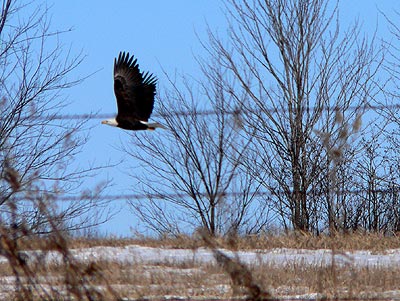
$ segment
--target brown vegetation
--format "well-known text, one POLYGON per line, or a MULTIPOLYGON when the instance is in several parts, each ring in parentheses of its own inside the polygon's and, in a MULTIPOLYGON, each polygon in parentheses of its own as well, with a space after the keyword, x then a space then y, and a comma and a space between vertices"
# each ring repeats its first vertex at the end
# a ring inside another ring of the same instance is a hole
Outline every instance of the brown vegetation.
MULTIPOLYGON (((235 251, 238 250, 247 250, 262 249, 267 250, 277 248, 304 249, 332 249, 340 251, 365 250, 369 250, 375 252, 382 252, 386 250, 400 248, 400 237, 396 235, 386 235, 378 233, 357 232, 349 234, 323 235, 315 236, 308 234, 291 232, 286 234, 269 234, 251 235, 243 237, 236 237, 233 239, 230 237, 217 237, 213 239, 223 248, 235 251)), ((192 249, 209 246, 204 241, 196 236, 182 235, 175 237, 163 237, 159 238, 143 237, 130 238, 116 237, 95 237, 91 238, 77 237, 78 238, 70 237, 69 242, 71 248, 85 248, 99 246, 104 246, 121 247, 129 245, 138 245, 159 248, 192 249)), ((37 249, 37 242, 26 239, 21 241, 22 248, 31 249, 37 249)))
MULTIPOLYGON (((50 264, 28 263, 27 268, 34 273, 20 276, 21 284, 37 285, 46 290, 58 295, 66 295, 68 286, 88 288, 81 294, 91 294, 95 292, 105 300, 113 300, 115 296, 130 298, 164 298, 168 296, 178 296, 190 298, 227 298, 250 297, 250 299, 277 298, 285 296, 303 295, 308 298, 361 298, 396 295, 399 281, 398 267, 377 268, 356 267, 350 263, 345 266, 311 266, 300 262, 278 267, 271 264, 262 264, 244 265, 234 259, 228 259, 218 247, 234 250, 267 249, 276 248, 313 249, 330 248, 339 253, 343 251, 368 250, 379 252, 394 248, 400 248, 400 238, 393 236, 352 234, 345 235, 313 237, 291 233, 287 235, 275 235, 255 237, 238 238, 235 244, 227 239, 205 240, 192 237, 169 239, 118 239, 114 238, 80 239, 75 238, 68 241, 68 249, 98 246, 108 246, 121 247, 132 244, 164 248, 187 248, 209 247, 215 250, 219 264, 200 264, 192 261, 154 264, 112 262, 104 260, 92 260, 86 263, 74 261, 70 256, 67 262, 50 264), (34 276, 35 283, 28 281, 28 275, 34 276), (256 286, 260 291, 255 290, 256 286)), ((16 280, 10 263, 1 263, 0 283, 2 283, 2 295, 16 280)), ((49 240, 43 240, 44 246, 49 244, 49 240)), ((31 245, 26 242, 21 245, 31 245)), ((36 246, 41 246, 37 241, 36 246)))

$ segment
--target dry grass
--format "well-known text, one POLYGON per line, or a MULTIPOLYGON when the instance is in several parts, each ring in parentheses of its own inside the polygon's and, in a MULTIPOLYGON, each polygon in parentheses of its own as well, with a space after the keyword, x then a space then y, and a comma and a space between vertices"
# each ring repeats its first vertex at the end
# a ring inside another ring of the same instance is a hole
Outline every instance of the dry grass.
POLYGON ((344 267, 336 267, 306 266, 298 264, 288 266, 284 269, 266 265, 256 267, 253 271, 253 275, 262 287, 269 289, 270 293, 274 296, 317 293, 326 298, 343 298, 358 299, 361 294, 366 293, 370 295, 383 292, 397 290, 400 277, 398 274, 398 268, 366 268, 344 267))
MULTIPOLYGON (((313 237, 306 235, 293 234, 281 236, 250 237, 235 239, 197 239, 193 237, 165 238, 160 240, 150 239, 118 239, 114 238, 82 239, 71 239, 68 243, 69 248, 77 248, 99 246, 122 246, 133 244, 155 247, 189 248, 208 247, 214 250, 220 265, 200 264, 192 262, 160 264, 122 263, 106 261, 96 261, 85 263, 78 262, 43 264, 40 260, 31 262, 26 268, 30 271, 35 271, 36 280, 44 291, 50 291, 61 300, 70 300, 63 297, 64 292, 73 287, 91 287, 86 291, 74 294, 93 294, 93 300, 115 300, 116 296, 134 299, 151 297, 180 296, 195 298, 220 298, 247 297, 253 300, 261 300, 265 298, 277 298, 290 295, 313 294, 319 298, 355 298, 400 296, 400 291, 396 291, 400 282, 400 275, 397 268, 358 268, 351 265, 342 267, 334 266, 311 266, 298 263, 288 265, 284 268, 266 264, 246 266, 234 260, 225 258, 222 252, 217 251, 217 246, 237 250, 282 248, 333 249, 338 252, 342 250, 350 251, 363 249, 377 252, 400 247, 398 237, 387 237, 380 235, 365 235, 361 234, 313 237)), ((0 280, 3 297, 6 292, 12 297, 14 292, 10 289, 15 283, 13 270, 9 263, 1 263, 0 268, 0 280)), ((57 250, 57 245, 46 240, 36 241, 36 245, 26 240, 20 244, 28 249, 38 247, 45 249, 57 250)), ((29 285, 28 280, 21 276, 20 282, 29 285)))
MULTIPOLYGON (((230 277, 225 266, 207 265, 201 265, 190 263, 185 264, 151 265, 121 263, 102 261, 96 263, 96 269, 101 272, 101 277, 92 276, 91 284, 100 290, 105 291, 103 278, 112 279, 111 289, 118 291, 119 296, 131 299, 170 296, 181 296, 193 298, 228 298, 250 296, 245 284, 239 285, 235 284, 235 277, 230 277)), ((371 296, 377 294, 397 290, 400 279, 398 268, 363 268, 345 267, 341 268, 335 267, 305 266, 301 264, 295 264, 289 265, 285 268, 279 268, 266 264, 246 267, 253 277, 252 281, 262 288, 263 294, 259 297, 280 297, 316 293, 322 298, 355 298, 371 296)), ((44 286, 56 288, 59 292, 65 289, 65 282, 63 265, 52 265, 38 272, 38 276, 44 286)), ((3 272, 1 279, 8 279, 5 272, 3 272)), ((88 269, 87 265, 82 265, 81 269, 88 269)), ((103 300, 115 300, 111 298, 103 300)))
MULTIPOLYGON (((216 238, 215 241, 218 245, 230 250, 248 250, 261 249, 268 250, 276 248, 305 249, 331 249, 340 251, 367 250, 374 252, 381 252, 390 249, 395 249, 400 248, 400 237, 396 235, 389 236, 381 234, 359 232, 350 234, 323 235, 317 236, 301 233, 294 233, 279 235, 267 234, 242 237, 238 237, 216 238)), ((138 245, 150 247, 156 247, 186 249, 195 249, 209 246, 204 240, 196 236, 188 236, 182 235, 178 237, 152 238, 127 238, 105 237, 83 238, 68 238, 69 246, 74 249, 101 246, 121 247, 129 245, 138 245)), ((41 248, 45 245, 50 250, 55 248, 51 242, 36 239, 25 239, 21 241, 21 248, 26 250, 33 249, 33 250, 41 248)))

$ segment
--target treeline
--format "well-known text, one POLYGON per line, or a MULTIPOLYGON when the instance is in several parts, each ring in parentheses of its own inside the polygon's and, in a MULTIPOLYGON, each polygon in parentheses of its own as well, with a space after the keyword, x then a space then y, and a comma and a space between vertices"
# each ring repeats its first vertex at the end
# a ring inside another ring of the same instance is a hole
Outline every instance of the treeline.
POLYGON ((134 136, 125 149, 145 171, 133 176, 140 184, 136 192, 149 194, 145 201, 131 200, 133 210, 151 230, 162 235, 174 235, 205 227, 212 235, 224 235, 229 233, 254 234, 273 229, 306 231, 314 234, 359 231, 394 233, 398 231, 400 214, 399 197, 399 123, 397 102, 399 98, 398 46, 400 29, 381 13, 392 35, 378 38, 376 33, 365 33, 356 21, 353 26, 344 29, 340 26, 339 9, 335 1, 318 0, 306 1, 250 1, 228 0, 226 4, 228 27, 225 35, 218 35, 209 28, 207 41, 201 41, 209 56, 198 59, 201 72, 195 79, 183 76, 178 79, 169 78, 169 86, 159 97, 159 113, 169 130, 159 135, 134 136), (213 115, 201 115, 203 110, 212 110, 213 115), (173 114, 181 111, 190 112, 186 114, 173 114))

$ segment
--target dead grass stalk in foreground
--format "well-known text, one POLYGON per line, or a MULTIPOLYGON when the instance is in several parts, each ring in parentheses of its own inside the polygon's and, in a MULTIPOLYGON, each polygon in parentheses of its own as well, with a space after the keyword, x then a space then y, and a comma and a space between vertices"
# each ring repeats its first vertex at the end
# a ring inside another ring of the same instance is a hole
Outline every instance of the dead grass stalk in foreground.
MULTIPOLYGON (((100 268, 93 261, 81 262, 77 261, 71 253, 68 239, 64 232, 60 231, 52 206, 54 199, 46 199, 42 194, 32 195, 27 195, 25 203, 17 202, 11 197, 0 196, 0 201, 4 208, 0 217, 0 254, 7 260, 6 271, 1 271, 14 279, 11 283, 12 289, 7 292, 1 291, 2 295, 7 294, 9 300, 91 300, 117 300, 119 297, 109 284, 100 268), (19 214, 23 210, 19 208, 28 204, 36 209, 37 214, 43 217, 43 221, 47 226, 47 235, 42 235, 34 231, 24 216, 19 214), (55 251, 59 256, 61 269, 53 276, 46 258, 49 250, 55 251), (35 242, 35 252, 25 253, 27 241, 35 242), (104 289, 98 290, 97 283, 101 283, 104 289)), ((18 193, 21 187, 18 172, 6 165, 6 175, 5 180, 13 193, 18 193)))
POLYGON ((206 244, 212 251, 217 262, 229 276, 232 281, 233 294, 238 294, 238 287, 243 286, 247 291, 248 299, 253 300, 261 300, 272 297, 269 292, 263 290, 256 282, 251 271, 242 263, 240 261, 238 257, 234 258, 231 258, 218 249, 218 245, 213 239, 205 230, 200 233, 203 240, 206 244))

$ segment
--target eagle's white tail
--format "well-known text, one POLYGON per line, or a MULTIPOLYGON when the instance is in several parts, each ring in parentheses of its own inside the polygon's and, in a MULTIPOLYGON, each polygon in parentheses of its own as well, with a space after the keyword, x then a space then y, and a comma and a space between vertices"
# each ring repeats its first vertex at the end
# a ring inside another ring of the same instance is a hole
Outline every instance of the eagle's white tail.
POLYGON ((152 123, 147 122, 143 121, 139 121, 142 123, 148 126, 148 129, 146 130, 155 130, 156 128, 167 129, 166 127, 161 124, 156 122, 152 123))

